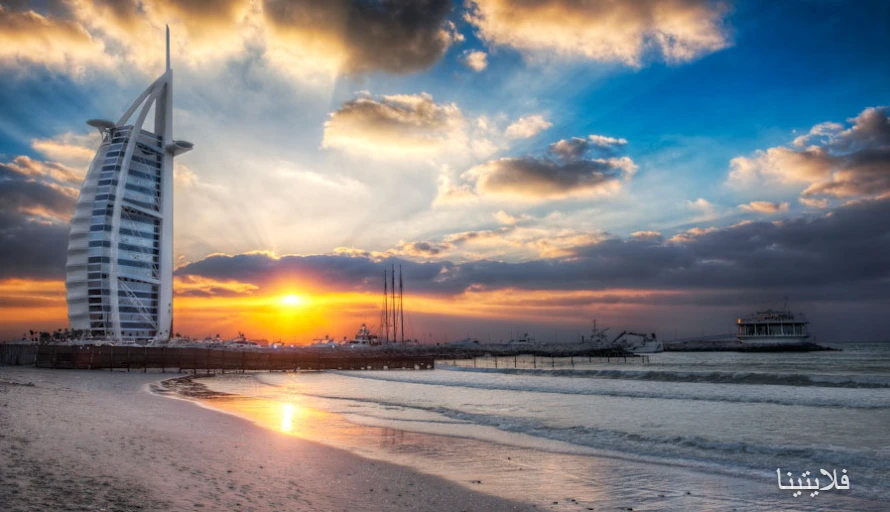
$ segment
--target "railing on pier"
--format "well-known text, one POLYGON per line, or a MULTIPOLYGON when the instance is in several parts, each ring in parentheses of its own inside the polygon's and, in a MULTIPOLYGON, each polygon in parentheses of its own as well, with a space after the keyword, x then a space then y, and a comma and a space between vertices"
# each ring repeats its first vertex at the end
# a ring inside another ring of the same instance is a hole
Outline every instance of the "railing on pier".
POLYGON ((41 368, 54 368, 108 370, 143 370, 154 369, 164 371, 245 371, 352 370, 421 369, 434 369, 435 363, 433 356, 380 354, 358 350, 342 351, 284 350, 267 349, 238 351, 234 350, 195 348, 89 345, 70 346, 60 345, 0 345, 0 362, 7 364, 32 364, 41 368), (29 350, 8 348, 15 347, 35 347, 29 350), (33 357, 23 358, 19 355, 26 352, 33 357))
POLYGON ((447 365, 464 368, 523 369, 565 369, 582 368, 589 365, 604 364, 649 364, 649 355, 643 355, 601 356, 576 356, 558 357, 530 355, 519 355, 515 356, 498 356, 476 357, 469 359, 437 359, 439 365, 447 365))

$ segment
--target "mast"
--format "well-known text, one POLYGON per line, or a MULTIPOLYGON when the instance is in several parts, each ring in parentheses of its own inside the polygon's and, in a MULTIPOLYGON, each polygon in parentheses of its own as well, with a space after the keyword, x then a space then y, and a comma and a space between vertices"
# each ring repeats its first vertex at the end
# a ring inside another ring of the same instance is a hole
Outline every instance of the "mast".
POLYGON ((383 277, 383 320, 384 336, 384 340, 388 341, 389 337, 389 315, 387 305, 388 296, 387 283, 387 275, 386 270, 384 270, 383 277))
POLYGON ((403 290, 402 267, 400 263, 399 280, 399 313, 401 324, 400 331, 401 329, 401 341, 403 344, 405 340, 404 333, 404 321, 403 298, 403 290))
POLYGON ((392 297, 391 304, 393 332, 393 340, 394 342, 398 340, 398 333, 397 312, 395 298, 395 276, 394 265, 393 263, 391 273, 391 291, 392 297))

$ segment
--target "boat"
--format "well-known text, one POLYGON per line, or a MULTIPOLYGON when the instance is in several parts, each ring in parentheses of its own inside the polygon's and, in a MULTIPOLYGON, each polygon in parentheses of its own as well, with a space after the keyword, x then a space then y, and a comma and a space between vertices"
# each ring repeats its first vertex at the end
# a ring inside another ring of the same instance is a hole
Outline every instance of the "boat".
POLYGON ((617 348, 623 349, 633 353, 659 353, 664 352, 663 343, 657 339, 655 333, 647 334, 624 331, 613 340, 613 345, 617 348))
POLYGON ((312 344, 309 346, 314 347, 318 347, 335 348, 340 345, 337 341, 331 338, 327 335, 323 338, 314 339, 312 344))
POLYGON ((614 349, 623 350, 634 353, 660 353, 664 350, 662 342, 658 340, 655 334, 645 334, 628 331, 624 331, 613 339, 609 340, 606 334, 609 328, 601 329, 597 328, 596 320, 594 320, 590 337, 590 341, 596 349, 609 350, 614 349))
POLYGON ((524 334, 515 338, 511 338, 507 343, 507 345, 518 345, 522 346, 527 345, 536 345, 537 343, 533 335, 529 335, 529 333, 524 333, 524 334))
POLYGON ((795 345, 803 343, 810 337, 807 327, 808 322, 803 314, 795 314, 787 309, 787 302, 785 308, 778 310, 769 309, 762 311, 758 311, 737 320, 737 332, 736 337, 743 343, 750 346, 767 345, 771 346, 780 345, 795 345))
MULTIPOLYGON (((601 329, 597 329, 597 322, 594 318, 593 325, 590 337, 588 341, 597 347, 595 348, 603 349, 612 348, 611 343, 605 333, 609 330, 609 328, 601 329)), ((584 340, 582 336, 582 343, 584 340)))
POLYGON ((353 339, 346 342, 347 346, 354 348, 372 346, 381 344, 377 335, 371 333, 364 322, 361 327, 353 339))

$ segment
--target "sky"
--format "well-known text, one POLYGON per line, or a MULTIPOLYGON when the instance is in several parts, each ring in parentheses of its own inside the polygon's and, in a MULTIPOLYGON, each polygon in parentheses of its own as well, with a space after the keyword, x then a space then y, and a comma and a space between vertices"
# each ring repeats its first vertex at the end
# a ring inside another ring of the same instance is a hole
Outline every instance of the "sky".
POLYGON ((68 226, 83 178, 100 140, 86 119, 115 118, 164 70, 164 26, 171 27, 175 137, 196 144, 175 162, 174 277, 174 332, 199 337, 221 334, 308 344, 314 338, 352 336, 362 323, 379 327, 383 270, 402 267, 408 335, 427 343, 468 337, 497 341, 528 331, 540 339, 571 340, 589 332, 592 320, 612 329, 654 332, 664 339, 732 331, 735 319, 757 309, 784 307, 806 314, 816 341, 890 340, 890 108, 888 2, 648 0, 352 0, 65 0, 0 3, 0 340, 68 326, 64 277, 68 226))

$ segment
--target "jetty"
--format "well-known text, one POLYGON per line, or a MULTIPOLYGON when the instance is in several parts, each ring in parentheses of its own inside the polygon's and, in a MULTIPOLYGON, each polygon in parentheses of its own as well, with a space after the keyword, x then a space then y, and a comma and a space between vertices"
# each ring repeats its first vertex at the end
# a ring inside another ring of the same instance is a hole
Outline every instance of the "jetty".
POLYGON ((538 359, 549 358, 547 365, 553 366, 555 361, 591 361, 595 358, 605 361, 632 361, 647 362, 648 358, 617 349, 602 350, 593 348, 588 344, 546 344, 519 347, 510 345, 477 345, 472 347, 439 345, 386 345, 358 348, 344 347, 243 348, 177 347, 173 346, 33 344, 0 344, 0 364, 35 366, 39 368, 66 369, 144 371, 152 370, 186 372, 344 370, 434 369, 437 361, 489 361, 493 357, 496 365, 499 357, 513 360, 515 367, 518 356, 531 356, 534 366, 538 359))

